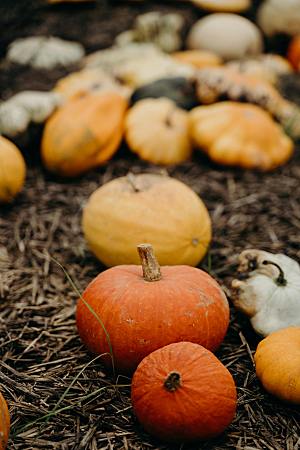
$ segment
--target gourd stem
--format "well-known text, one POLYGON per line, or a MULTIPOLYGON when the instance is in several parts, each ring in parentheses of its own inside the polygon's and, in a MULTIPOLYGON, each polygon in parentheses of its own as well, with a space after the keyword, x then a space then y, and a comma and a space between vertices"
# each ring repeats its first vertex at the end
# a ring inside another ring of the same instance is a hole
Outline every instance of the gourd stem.
POLYGON ((127 180, 131 186, 133 188, 134 192, 140 192, 140 189, 137 187, 135 177, 133 173, 129 172, 126 177, 127 179, 127 180))
POLYGON ((172 107, 169 111, 166 117, 165 122, 166 126, 171 127, 172 127, 173 123, 172 125, 172 117, 175 111, 175 109, 172 105, 172 107))
POLYGON ((137 247, 138 251, 141 261, 143 272, 143 276, 144 280, 151 282, 160 280, 162 276, 161 275, 160 267, 158 263, 154 254, 153 248, 151 244, 146 243, 144 244, 139 244, 137 247))
POLYGON ((164 382, 164 388, 170 392, 175 392, 181 385, 181 377, 179 373, 175 371, 171 372, 170 372, 164 382))
POLYGON ((262 263, 262 264, 267 265, 272 265, 276 267, 279 271, 279 274, 275 281, 277 285, 284 286, 287 284, 287 279, 286 281, 284 273, 281 267, 276 263, 268 260, 264 260, 262 263))

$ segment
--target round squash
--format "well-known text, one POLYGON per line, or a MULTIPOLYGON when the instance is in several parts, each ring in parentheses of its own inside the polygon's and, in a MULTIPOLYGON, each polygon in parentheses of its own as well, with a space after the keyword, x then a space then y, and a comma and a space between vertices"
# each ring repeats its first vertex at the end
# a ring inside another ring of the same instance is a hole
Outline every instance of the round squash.
POLYGON ((158 438, 168 442, 186 442, 213 438, 223 432, 233 419, 236 411, 236 389, 234 381, 230 373, 226 368, 211 352, 199 345, 189 342, 181 342, 168 345, 155 351, 143 359, 134 374, 131 389, 131 397, 134 412, 146 431, 158 438))
POLYGON ((0 203, 10 203, 23 188, 26 175, 26 167, 24 159, 18 148, 10 141, 0 135, 0 203))
POLYGON ((141 242, 151 242, 154 246, 159 263, 163 265, 171 265, 184 264, 196 266, 205 255, 211 239, 211 221, 207 210, 201 199, 185 184, 173 178, 161 175, 149 174, 131 175, 124 177, 118 178, 107 183, 95 191, 88 200, 83 212, 83 231, 91 250, 106 266, 113 266, 123 264, 139 264, 139 259, 135 247, 141 242))
MULTIPOLYGON (((212 277, 202 270, 187 266, 171 266, 159 267, 150 244, 142 244, 138 246, 142 266, 126 265, 113 267, 101 273, 87 287, 77 305, 77 326, 81 339, 91 351, 97 354, 104 354, 110 351, 107 339, 108 333, 114 359, 115 368, 122 372, 131 373, 146 355, 167 344, 185 340, 201 344, 212 351, 216 350, 224 338, 229 322, 229 308, 227 299, 220 287, 212 277), (95 315, 101 319, 101 324, 95 315)), ((108 357, 105 361, 109 366, 111 362, 108 357)))
POLYGON ((197 107, 190 112, 191 127, 191 134, 196 146, 205 151, 212 160, 222 165, 234 165, 249 169, 272 170, 288 161, 293 152, 293 142, 283 131, 281 127, 273 121, 269 114, 255 105, 232 102, 221 102, 214 105, 197 107))
POLYGON ((104 163, 112 157, 119 147, 123 135, 125 114, 127 107, 127 101, 120 95, 116 93, 95 93, 72 99, 52 115, 46 123, 42 139, 42 159, 45 166, 49 171, 62 176, 77 176, 104 163))
POLYGON ((10 429, 10 417, 7 404, 3 396, 0 391, 0 450, 4 450, 6 447, 9 435, 10 429))
POLYGON ((248 9, 251 4, 251 0, 192 0, 192 3, 196 6, 211 12, 218 12, 237 13, 242 12, 248 9))
POLYGON ((256 366, 256 373, 264 388, 270 393, 282 400, 300 405, 300 378, 299 374, 300 362, 300 327, 288 327, 272 333, 260 342, 258 346, 254 357, 256 366))
POLYGON ((288 49, 288 53, 287 55, 288 59, 292 65, 295 70, 300 72, 300 34, 291 39, 288 49))
POLYGON ((177 164, 186 160, 191 156, 192 150, 192 146, 189 131, 188 113, 180 108, 177 108, 174 102, 164 97, 159 99, 146 99, 140 101, 130 109, 126 117, 125 128, 125 137, 129 149, 136 153, 143 159, 151 162, 155 164, 160 164, 164 165, 177 164))
POLYGON ((236 14, 224 13, 215 13, 204 17, 195 23, 190 30, 187 40, 187 45, 189 49, 207 50, 216 54, 225 60, 238 59, 251 55, 255 55, 261 53, 263 49, 263 40, 260 31, 253 22, 236 14))

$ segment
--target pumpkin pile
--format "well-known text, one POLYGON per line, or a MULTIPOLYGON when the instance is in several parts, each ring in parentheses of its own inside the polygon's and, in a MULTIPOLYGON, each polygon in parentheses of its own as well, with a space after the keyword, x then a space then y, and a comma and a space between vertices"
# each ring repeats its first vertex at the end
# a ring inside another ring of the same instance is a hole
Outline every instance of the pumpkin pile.
MULTIPOLYGON (((109 162, 124 142, 128 150, 149 163, 166 166, 180 164, 191 158, 195 149, 202 151, 217 165, 271 171, 288 162, 294 151, 293 139, 300 138, 300 108, 280 95, 277 86, 280 75, 300 71, 300 36, 291 38, 287 57, 264 54, 264 37, 283 32, 282 18, 272 22, 278 0, 265 0, 259 9, 258 22, 260 26, 237 14, 250 8, 250 0, 220 1, 190 0, 195 6, 212 13, 197 21, 189 31, 185 44, 182 39, 183 19, 180 15, 154 12, 137 17, 132 29, 120 34, 111 48, 100 50, 86 57, 82 48, 48 38, 44 41, 53 67, 81 60, 81 69, 59 80, 50 93, 24 92, 0 104, 0 135, 0 161, 0 203, 10 203, 24 187, 26 168, 23 155, 11 140, 25 131, 30 123, 45 123, 41 143, 41 160, 46 170, 60 177, 76 177, 109 162)), ((236 387, 230 372, 213 354, 222 343, 229 325, 229 304, 221 287, 209 274, 196 267, 206 254, 212 239, 212 227, 209 213, 200 196, 182 182, 166 175, 154 173, 129 174, 103 184, 93 192, 83 207, 82 228, 89 249, 108 269, 100 273, 86 288, 77 303, 76 324, 81 340, 91 352, 101 355, 107 368, 132 376, 131 397, 134 412, 146 431, 167 442, 185 442, 213 438, 223 432, 234 419, 237 403, 236 387)), ((285 401, 300 404, 299 350, 300 342, 299 302, 295 294, 300 285, 300 267, 284 255, 274 255, 258 250, 247 250, 240 255, 240 270, 246 279, 232 281, 233 305, 248 316, 256 332, 265 338, 260 343, 255 354, 256 374, 267 391, 285 401)), ((8 56, 11 60, 44 68, 46 63, 37 48, 35 38, 11 45, 8 56)), ((0 450, 4 450, 8 439, 10 422, 6 403, 0 393, 0 450)))

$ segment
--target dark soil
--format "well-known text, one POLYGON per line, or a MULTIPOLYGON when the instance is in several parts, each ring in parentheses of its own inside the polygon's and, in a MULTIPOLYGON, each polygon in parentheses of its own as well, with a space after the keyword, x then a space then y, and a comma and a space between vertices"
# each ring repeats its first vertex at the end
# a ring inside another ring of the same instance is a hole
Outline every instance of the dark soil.
MULTIPOLYGON (((161 449, 174 448, 155 441, 143 431, 133 415, 130 402, 130 380, 120 376, 116 381, 104 371, 100 359, 89 354, 78 338, 74 316, 77 297, 61 269, 52 258, 64 265, 80 290, 103 268, 87 249, 80 227, 82 209, 90 194, 101 184, 128 171, 159 170, 135 158, 125 147, 107 165, 73 181, 59 180, 44 172, 38 161, 40 128, 26 136, 22 146, 30 165, 25 189, 13 205, 0 208, 0 388, 8 402, 12 421, 11 437, 8 448, 21 450, 50 449, 161 449)), ((247 246, 274 252, 282 252, 300 261, 300 157, 298 148, 293 158, 286 166, 268 174, 217 167, 197 153, 192 161, 169 169, 169 174, 185 182, 203 198, 213 219, 213 241, 208 256, 200 265, 218 279, 230 297, 230 281, 236 274, 236 256, 247 246)), ((217 355, 232 373, 238 388, 238 408, 236 417, 226 432, 217 439, 192 446, 184 445, 182 449, 255 449, 300 450, 300 408, 282 403, 263 390, 255 375, 253 356, 259 339, 252 330, 249 321, 232 308, 229 332, 217 355)), ((99 2, 95 5, 49 6, 41 0, 0 0, 0 55, 4 57, 8 43, 18 37, 34 34, 53 34, 67 39, 80 40, 88 52, 111 45, 116 34, 130 27, 134 17, 138 12, 152 9, 181 10, 188 25, 200 15, 197 10, 180 2, 151 2, 138 6, 138 2, 99 2)), ((5 98, 24 89, 48 90, 65 71, 45 72, 14 66, 2 60, 0 71, 1 98, 5 98)), ((289 79, 284 82, 285 94, 291 98, 300 98, 294 91, 299 83, 289 79)), ((278 52, 286 49, 286 38, 278 41, 278 52)))

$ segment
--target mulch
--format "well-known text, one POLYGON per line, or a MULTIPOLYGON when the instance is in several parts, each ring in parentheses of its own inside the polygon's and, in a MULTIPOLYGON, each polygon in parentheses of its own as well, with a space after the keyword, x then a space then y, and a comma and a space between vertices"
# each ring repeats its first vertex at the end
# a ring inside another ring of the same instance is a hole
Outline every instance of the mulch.
MULTIPOLYGON (((226 432, 213 441, 172 447, 158 442, 145 433, 133 415, 130 402, 130 379, 121 376, 116 379, 104 371, 100 357, 89 354, 77 335, 74 314, 78 297, 56 260, 65 267, 81 292, 91 279, 105 268, 89 253, 81 229, 81 212, 90 194, 99 186, 111 179, 131 172, 156 171, 160 169, 139 160, 123 146, 108 164, 75 180, 60 180, 46 173, 39 163, 39 143, 41 128, 35 128, 21 138, 20 143, 29 166, 25 189, 11 206, 0 208, 0 388, 8 402, 12 420, 12 429, 8 448, 16 450, 55 449, 59 450, 142 449, 243 449, 300 450, 300 411, 298 407, 285 404, 266 393, 256 378, 253 357, 259 339, 252 330, 248 320, 231 307, 231 321, 227 336, 216 354, 233 375, 238 391, 238 407, 236 417, 226 432)), ((281 252, 300 261, 300 147, 286 166, 267 174, 218 167, 196 152, 191 162, 168 168, 168 173, 189 185, 205 202, 213 220, 213 241, 208 254, 200 266, 216 277, 230 298, 230 281, 236 274, 238 253, 245 248, 260 248, 274 253, 281 252)), ((15 1, 1 0, 0 12, 1 33, 0 38, 0 56, 4 56, 8 44, 17 37, 45 33, 81 41, 88 52, 111 45, 116 34, 131 26, 134 16, 139 12, 158 8, 167 11, 180 9, 189 25, 200 15, 193 7, 169 2, 149 2, 140 6, 133 2, 117 2, 99 1, 96 5, 74 6, 48 6, 41 0, 15 1)), ((25 89, 49 90, 64 71, 43 72, 7 64, 3 59, 0 65, 1 98, 25 89)), ((287 79, 282 83, 285 95, 300 99, 295 92, 298 81, 287 79)), ((286 40, 280 40, 281 51, 285 48, 286 40)))

